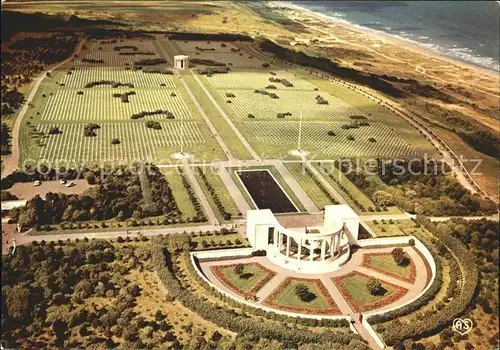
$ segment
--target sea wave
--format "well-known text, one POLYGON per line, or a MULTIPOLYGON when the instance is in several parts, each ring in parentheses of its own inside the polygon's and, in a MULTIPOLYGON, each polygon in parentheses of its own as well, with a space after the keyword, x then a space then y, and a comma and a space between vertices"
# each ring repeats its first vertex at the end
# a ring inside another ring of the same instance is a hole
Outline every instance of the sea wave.
MULTIPOLYGON (((425 48, 433 51, 443 56, 462 61, 462 62, 471 64, 492 70, 496 72, 500 71, 500 64, 495 58, 483 56, 475 53, 469 48, 461 47, 456 44, 450 47, 445 45, 440 45, 427 42, 433 40, 425 36, 420 36, 414 39, 412 34, 404 31, 395 32, 392 27, 386 26, 375 28, 361 25, 345 19, 345 15, 337 12, 327 14, 318 12, 290 2, 280 2, 280 4, 285 4, 298 10, 310 13, 323 19, 329 21, 341 23, 357 28, 364 31, 372 31, 378 34, 382 34, 392 36, 396 38, 425 48)), ((328 10, 324 9, 325 13, 328 10)))

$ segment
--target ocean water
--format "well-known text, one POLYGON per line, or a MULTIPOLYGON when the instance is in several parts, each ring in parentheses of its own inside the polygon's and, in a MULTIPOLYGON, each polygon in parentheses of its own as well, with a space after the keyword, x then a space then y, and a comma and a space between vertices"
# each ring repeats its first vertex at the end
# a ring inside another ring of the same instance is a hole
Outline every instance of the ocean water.
POLYGON ((381 1, 377 2, 363 1, 289 1, 290 3, 327 16, 346 21, 352 24, 383 32, 410 41, 417 43, 449 57, 495 71, 500 71, 500 1, 397 1, 391 2, 381 1))

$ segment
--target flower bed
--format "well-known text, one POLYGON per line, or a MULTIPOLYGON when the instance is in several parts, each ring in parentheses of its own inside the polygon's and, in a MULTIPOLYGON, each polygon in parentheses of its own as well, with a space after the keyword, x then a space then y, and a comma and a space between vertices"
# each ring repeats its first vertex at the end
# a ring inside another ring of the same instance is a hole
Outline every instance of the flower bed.
POLYGON ((210 269, 217 279, 218 279, 225 285, 233 291, 239 295, 247 298, 254 295, 270 280, 276 275, 276 272, 268 269, 258 263, 251 263, 243 264, 243 266, 252 266, 266 273, 266 275, 257 282, 249 291, 245 291, 240 288, 230 281, 226 275, 222 271, 222 269, 233 268, 239 264, 234 264, 224 265, 210 266, 210 269))
POLYGON ((264 300, 263 304, 280 310, 310 314, 335 315, 341 314, 340 310, 320 279, 312 279, 288 277, 264 300), (297 306, 279 304, 276 301, 277 296, 284 291, 292 281, 303 282, 309 284, 313 283, 319 293, 321 298, 328 304, 328 308, 301 307, 297 306))
POLYGON ((413 284, 416 278, 416 269, 415 264, 408 254, 405 254, 409 261, 408 267, 409 269, 409 276, 407 277, 397 273, 384 269, 377 267, 372 265, 371 261, 372 257, 379 256, 390 256, 392 259, 392 255, 389 253, 368 253, 363 255, 361 266, 380 273, 397 279, 406 282, 413 284))
POLYGON ((334 283, 345 299, 350 305, 355 312, 364 312, 372 310, 381 308, 394 302, 404 296, 408 291, 407 289, 390 283, 389 282, 381 281, 383 287, 388 287, 393 288, 394 292, 388 296, 376 301, 367 303, 360 305, 358 300, 356 300, 344 286, 344 281, 345 279, 357 276, 367 280, 371 277, 369 276, 357 271, 354 271, 339 277, 332 278, 334 283))

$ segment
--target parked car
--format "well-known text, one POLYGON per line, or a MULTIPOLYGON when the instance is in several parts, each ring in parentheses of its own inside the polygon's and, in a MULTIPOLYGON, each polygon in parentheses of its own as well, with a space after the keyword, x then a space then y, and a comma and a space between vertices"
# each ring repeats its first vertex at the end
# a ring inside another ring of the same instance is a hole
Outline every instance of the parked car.
POLYGON ((69 188, 75 185, 74 182, 70 181, 72 182, 70 182, 65 185, 68 189, 69 188))
POLYGON ((37 180, 34 181, 34 186, 40 186, 41 185, 41 181, 37 180))

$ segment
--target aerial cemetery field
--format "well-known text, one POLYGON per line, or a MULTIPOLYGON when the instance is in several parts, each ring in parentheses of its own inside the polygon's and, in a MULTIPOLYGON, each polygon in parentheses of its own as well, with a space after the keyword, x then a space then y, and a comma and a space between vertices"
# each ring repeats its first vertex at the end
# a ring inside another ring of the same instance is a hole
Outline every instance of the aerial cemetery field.
POLYGON ((65 161, 88 164, 109 161, 146 161, 167 162, 171 154, 180 151, 182 129, 184 150, 204 159, 224 159, 224 154, 212 137, 210 132, 190 98, 164 59, 160 58, 153 40, 141 40, 87 41, 82 52, 67 68, 54 71, 45 77, 28 112, 22 136, 23 159, 42 159, 48 162, 65 161), (143 59, 162 59, 150 64, 143 59))
POLYGON ((201 73, 200 80, 234 124, 249 142, 257 153, 269 158, 287 156, 288 152, 297 147, 299 125, 302 111, 302 148, 308 151, 317 158, 393 156, 409 156, 424 151, 433 151, 428 142, 411 126, 370 100, 356 93, 351 94, 348 89, 312 76, 306 76, 303 71, 282 67, 266 61, 257 55, 253 56, 244 44, 238 43, 221 47, 221 42, 191 42, 175 41, 171 44, 179 54, 186 54, 197 59, 201 55, 211 63, 196 65, 201 73), (228 73, 217 73, 218 67, 229 67, 228 73), (206 75, 206 67, 213 70, 206 75), (328 84, 335 87, 324 87, 328 84), (248 64, 249 59, 253 65, 248 64), (398 134, 393 130, 398 129, 398 134))

